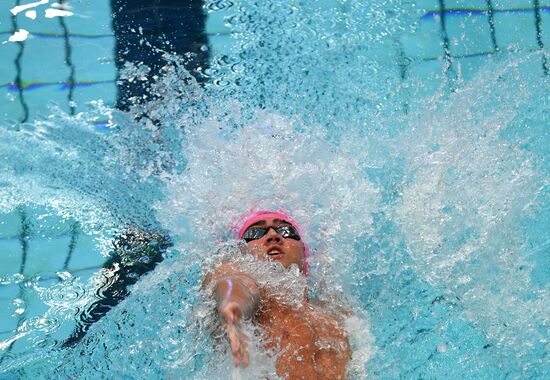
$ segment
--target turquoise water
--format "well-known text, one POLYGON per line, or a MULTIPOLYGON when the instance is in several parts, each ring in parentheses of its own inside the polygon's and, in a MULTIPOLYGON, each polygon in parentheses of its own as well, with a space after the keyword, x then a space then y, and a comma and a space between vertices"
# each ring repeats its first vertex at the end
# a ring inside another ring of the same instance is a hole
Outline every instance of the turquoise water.
MULTIPOLYGON (((445 3, 450 12, 440 12, 440 2, 228 2, 208 2, 212 17, 225 20, 224 28, 232 33, 223 47, 212 42, 213 62, 201 72, 208 82, 200 86, 181 65, 179 56, 166 55, 166 71, 157 79, 144 80, 149 95, 126 113, 113 109, 112 94, 72 115, 65 104, 25 123, 5 122, 0 132, 3 225, 7 272, 2 274, 2 298, 7 300, 11 323, 2 336, 3 359, 0 368, 1 377, 82 378, 206 378, 225 373, 227 378, 255 378, 268 363, 262 361, 243 373, 233 372, 225 354, 215 347, 200 321, 207 318, 198 294, 205 264, 228 236, 228 230, 249 208, 284 208, 304 226, 306 242, 313 248, 311 286, 324 282, 346 294, 362 324, 352 332, 365 376, 372 378, 548 378, 549 249, 548 166, 549 85, 545 69, 548 14, 545 4, 502 3, 472 2, 445 3), (175 244, 156 269, 136 282, 127 298, 91 327, 85 338, 70 348, 62 345, 85 309, 110 282, 109 272, 96 268, 111 254, 113 239, 129 226, 143 230, 167 229, 175 244), (75 256, 85 273, 65 264, 71 236, 75 236, 75 256), (19 250, 29 244, 28 271, 19 271, 19 250), (107 121, 107 127, 97 128, 97 120, 107 121), (38 244, 35 236, 51 237, 38 244), (65 236, 63 244, 50 236, 65 236), (147 115, 135 122, 134 115, 147 115)), ((140 80, 146 70, 139 64, 121 76, 121 80, 140 80)))

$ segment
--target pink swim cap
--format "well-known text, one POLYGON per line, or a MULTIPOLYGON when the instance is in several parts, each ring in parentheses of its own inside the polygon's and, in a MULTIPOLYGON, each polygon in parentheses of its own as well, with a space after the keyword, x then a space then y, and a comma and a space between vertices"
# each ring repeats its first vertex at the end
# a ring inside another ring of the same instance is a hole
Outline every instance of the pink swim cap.
MULTIPOLYGON (((238 231, 237 237, 241 239, 245 231, 253 224, 263 219, 268 218, 272 218, 281 219, 291 224, 296 230, 302 239, 302 235, 300 229, 294 219, 290 217, 281 211, 258 211, 253 213, 247 218, 238 231)), ((302 241, 304 244, 304 259, 307 259, 309 252, 307 245, 302 241)), ((307 261, 304 261, 304 274, 307 275, 308 269, 307 261)), ((238 227, 236 226, 231 230, 236 231, 238 227)))

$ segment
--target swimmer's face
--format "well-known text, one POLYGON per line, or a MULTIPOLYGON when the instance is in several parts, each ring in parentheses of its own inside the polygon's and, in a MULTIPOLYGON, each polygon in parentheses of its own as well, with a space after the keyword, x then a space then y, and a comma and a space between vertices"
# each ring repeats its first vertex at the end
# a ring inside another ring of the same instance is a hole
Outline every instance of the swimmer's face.
POLYGON ((270 260, 280 262, 285 268, 289 268, 292 264, 296 264, 302 273, 304 269, 304 243, 300 240, 296 240, 292 238, 285 238, 278 234, 274 228, 285 225, 292 226, 288 221, 276 218, 266 218, 260 220, 249 227, 249 229, 255 227, 266 228, 271 227, 265 235, 258 239, 247 242, 253 254, 260 260, 270 260))

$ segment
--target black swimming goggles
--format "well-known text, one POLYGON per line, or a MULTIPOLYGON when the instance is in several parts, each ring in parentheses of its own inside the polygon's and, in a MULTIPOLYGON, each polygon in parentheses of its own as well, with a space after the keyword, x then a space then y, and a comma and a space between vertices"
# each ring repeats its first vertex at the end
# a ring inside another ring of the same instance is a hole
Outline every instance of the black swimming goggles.
POLYGON ((272 226, 263 228, 261 227, 252 227, 246 230, 243 234, 241 238, 248 242, 259 239, 266 235, 269 229, 273 228, 281 237, 285 238, 290 238, 296 240, 301 240, 300 236, 295 228, 291 225, 282 225, 274 227, 272 226))

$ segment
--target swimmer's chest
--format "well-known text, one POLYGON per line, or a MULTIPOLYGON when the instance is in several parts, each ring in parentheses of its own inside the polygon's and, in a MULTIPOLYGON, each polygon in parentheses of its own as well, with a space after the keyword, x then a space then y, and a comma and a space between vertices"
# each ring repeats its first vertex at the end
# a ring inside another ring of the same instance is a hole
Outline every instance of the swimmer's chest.
POLYGON ((267 305, 262 312, 258 315, 258 321, 265 331, 267 341, 279 347, 308 345, 319 354, 323 352, 328 353, 332 351, 341 351, 347 342, 346 336, 342 325, 335 317, 317 309, 308 306, 297 309, 276 304, 267 305))
POLYGON ((286 379, 311 378, 332 380, 344 378, 346 366, 350 358, 350 351, 344 328, 336 317, 317 309, 310 307, 295 309, 273 305, 275 307, 266 307, 258 316, 258 322, 263 328, 265 336, 265 348, 277 355, 277 373, 286 379))

